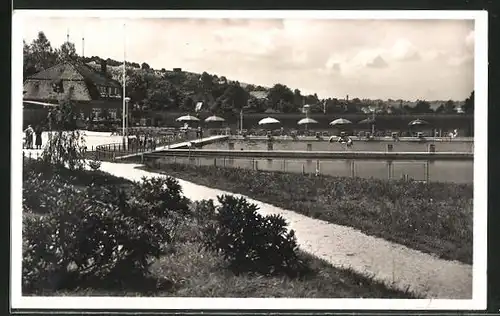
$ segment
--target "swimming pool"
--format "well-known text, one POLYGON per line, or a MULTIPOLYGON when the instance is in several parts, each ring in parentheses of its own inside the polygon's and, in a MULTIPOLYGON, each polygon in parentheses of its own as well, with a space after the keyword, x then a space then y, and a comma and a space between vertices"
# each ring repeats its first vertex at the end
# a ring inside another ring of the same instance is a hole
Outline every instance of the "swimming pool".
MULTIPOLYGON (((473 152, 474 141, 428 141, 421 142, 413 141, 385 141, 375 140, 371 141, 361 140, 354 140, 354 144, 351 148, 347 149, 342 144, 335 142, 331 143, 326 140, 318 140, 314 139, 306 140, 301 140, 283 139, 275 138, 272 142, 273 150, 298 150, 302 151, 306 150, 317 151, 339 151, 343 150, 358 151, 387 151, 387 144, 393 144, 393 152, 427 152, 429 144, 434 144, 436 152, 473 152)), ((268 150, 268 141, 264 139, 231 139, 204 145, 202 149, 222 149, 226 150, 234 145, 234 150, 268 150)))
POLYGON ((190 164, 204 166, 216 166, 230 168, 240 168, 267 171, 275 171, 296 173, 315 174, 317 171, 322 174, 332 176, 355 177, 385 179, 402 179, 406 174, 408 178, 424 182, 427 178, 432 182, 473 183, 473 161, 432 161, 428 165, 426 161, 393 161, 389 168, 388 162, 384 160, 363 160, 359 159, 351 160, 338 159, 334 160, 279 159, 255 158, 240 158, 176 157, 164 157, 156 160, 158 164, 167 163, 190 164))

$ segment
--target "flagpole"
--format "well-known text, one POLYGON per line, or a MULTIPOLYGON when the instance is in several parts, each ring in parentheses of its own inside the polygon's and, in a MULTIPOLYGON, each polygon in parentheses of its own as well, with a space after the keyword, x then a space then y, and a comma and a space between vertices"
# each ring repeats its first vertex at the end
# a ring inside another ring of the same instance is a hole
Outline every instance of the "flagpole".
POLYGON ((243 108, 241 108, 240 111, 240 134, 242 134, 243 124, 243 108))
POLYGON ((125 79, 126 81, 126 74, 125 76, 126 68, 125 62, 126 56, 126 51, 125 36, 126 32, 125 29, 125 25, 124 23, 123 28, 123 62, 122 87, 123 91, 122 92, 122 98, 123 102, 122 107, 122 133, 123 145, 125 148, 126 144, 125 134, 126 124, 126 99, 125 101, 126 95, 126 87, 125 89, 126 84, 125 79))

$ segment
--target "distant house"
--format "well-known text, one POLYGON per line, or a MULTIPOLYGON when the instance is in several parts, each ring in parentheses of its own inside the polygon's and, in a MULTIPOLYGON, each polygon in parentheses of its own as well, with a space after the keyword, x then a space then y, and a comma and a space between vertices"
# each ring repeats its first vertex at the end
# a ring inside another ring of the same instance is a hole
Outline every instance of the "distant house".
POLYGON ((24 83, 24 101, 35 101, 47 103, 57 104, 59 100, 67 96, 74 102, 82 120, 90 117, 99 118, 104 109, 105 109, 111 119, 118 118, 118 113, 122 107, 122 90, 121 85, 118 81, 111 79, 107 76, 107 69, 105 61, 101 65, 101 71, 96 71, 90 66, 79 62, 70 61, 61 63, 37 73, 27 78, 24 83))
POLYGON ((248 93, 253 97, 260 100, 267 99, 268 95, 268 92, 266 91, 252 91, 248 93))

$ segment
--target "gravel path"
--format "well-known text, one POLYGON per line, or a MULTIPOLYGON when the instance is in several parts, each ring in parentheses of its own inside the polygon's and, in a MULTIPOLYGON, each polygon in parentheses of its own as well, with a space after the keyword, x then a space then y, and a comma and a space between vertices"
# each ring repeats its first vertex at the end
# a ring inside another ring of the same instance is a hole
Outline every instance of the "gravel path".
MULTIPOLYGON (((349 267, 361 274, 373 276, 377 280, 404 290, 408 288, 413 291, 428 298, 441 299, 472 299, 472 266, 454 261, 446 261, 418 251, 378 238, 366 235, 360 231, 352 228, 333 224, 308 217, 248 198, 250 202, 257 204, 260 208, 259 212, 264 215, 271 214, 281 214, 290 224, 290 228, 295 230, 300 248, 328 262, 337 267, 349 267)), ((114 175, 138 181, 143 177, 159 176, 159 174, 136 169, 137 164, 123 164, 103 162, 100 169, 114 175)), ((185 196, 192 200, 211 199, 216 200, 217 196, 228 192, 198 185, 179 179, 185 196)))

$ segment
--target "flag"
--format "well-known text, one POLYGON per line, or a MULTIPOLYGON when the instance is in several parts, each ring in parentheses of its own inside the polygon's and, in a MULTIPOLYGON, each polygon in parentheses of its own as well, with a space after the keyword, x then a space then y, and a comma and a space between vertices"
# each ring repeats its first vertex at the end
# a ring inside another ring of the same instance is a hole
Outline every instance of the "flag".
POLYGON ((199 112, 201 109, 203 105, 203 102, 197 102, 195 109, 196 112, 199 112))

